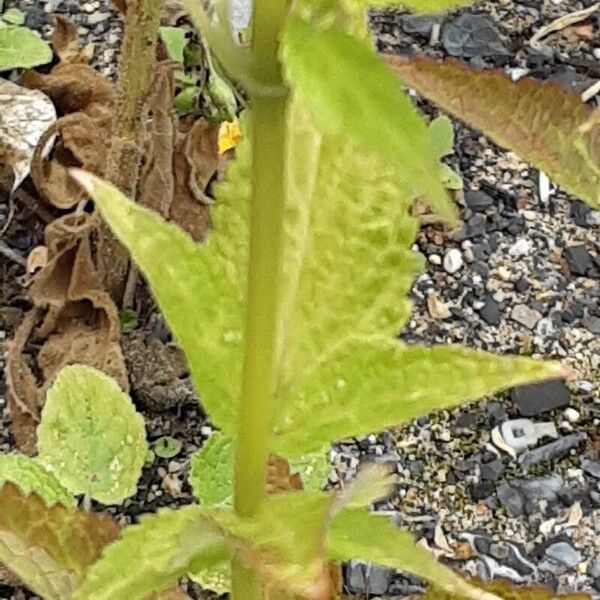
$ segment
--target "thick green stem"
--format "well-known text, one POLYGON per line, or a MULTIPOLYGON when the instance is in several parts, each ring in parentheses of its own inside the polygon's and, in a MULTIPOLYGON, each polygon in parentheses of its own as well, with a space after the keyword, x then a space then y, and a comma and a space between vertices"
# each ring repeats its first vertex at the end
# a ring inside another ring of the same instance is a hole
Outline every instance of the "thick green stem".
MULTIPOLYGON (((239 432, 235 453, 235 509, 241 516, 250 517, 256 514, 266 495, 267 462, 269 455, 274 393, 276 378, 277 335, 279 319, 283 245, 285 128, 286 96, 266 97, 258 94, 251 97, 252 121, 252 167, 253 171, 250 234, 250 254, 248 278, 246 336, 239 432)), ((268 80, 281 79, 278 57, 279 36, 287 9, 285 0, 255 0, 253 53, 268 80)), ((258 600, 262 597, 258 576, 234 559, 232 566, 232 595, 234 600, 258 600)))

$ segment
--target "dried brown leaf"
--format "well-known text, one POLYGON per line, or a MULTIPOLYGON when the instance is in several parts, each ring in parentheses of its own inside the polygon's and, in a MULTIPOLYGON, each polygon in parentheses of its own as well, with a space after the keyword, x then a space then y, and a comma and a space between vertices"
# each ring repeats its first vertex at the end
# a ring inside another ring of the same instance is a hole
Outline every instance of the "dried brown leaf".
POLYGON ((35 150, 32 163, 32 178, 40 194, 57 208, 66 209, 76 206, 86 195, 69 174, 68 169, 76 166, 94 173, 101 173, 105 163, 108 141, 102 127, 92 118, 83 112, 79 112, 61 118, 47 130, 35 150), (55 146, 49 157, 45 158, 43 153, 46 140, 57 135, 55 146))
POLYGON ((189 168, 189 188, 196 200, 205 203, 211 203, 207 196, 208 185, 217 172, 220 166, 219 149, 219 136, 220 126, 201 119, 196 121, 186 138, 184 146, 184 152, 189 168))
POLYGON ((158 212, 164 217, 168 218, 174 192, 173 159, 175 140, 175 131, 173 123, 172 110, 175 87, 173 66, 169 63, 158 65, 153 84, 153 90, 148 104, 152 119, 148 135, 148 147, 146 153, 146 160, 140 173, 139 194, 140 202, 158 212))
POLYGON ((7 365, 7 380, 13 431, 18 447, 28 454, 35 449, 35 429, 48 386, 63 366, 75 363, 82 363, 99 369, 115 378, 124 390, 128 390, 128 379, 119 343, 120 327, 116 306, 102 287, 91 256, 90 237, 95 228, 94 218, 86 214, 73 214, 57 219, 46 228, 47 263, 34 277, 29 292, 35 307, 26 317, 15 333, 15 338, 9 346, 7 365), (34 340, 39 350, 35 356, 29 356, 27 343, 34 340))
POLYGON ((66 17, 62 15, 54 15, 55 25, 51 41, 54 52, 62 63, 82 63, 87 64, 91 57, 91 45, 80 50, 79 35, 76 26, 66 17))
POLYGON ((553 179, 567 191, 585 200, 596 208, 600 208, 600 124, 593 122, 591 109, 583 103, 578 95, 568 91, 554 82, 541 82, 531 78, 522 78, 513 83, 502 71, 475 71, 456 61, 450 60, 440 63, 422 56, 410 59, 388 56, 387 60, 404 82, 451 114, 483 132, 501 146, 509 148, 553 179))
POLYGON ((36 495, 24 496, 13 484, 7 483, 0 489, 0 559, 11 571, 24 580, 33 591, 50 600, 58 600, 68 597, 81 581, 87 570, 99 557, 103 548, 119 536, 119 527, 111 518, 83 511, 75 511, 58 503, 50 508, 36 495))

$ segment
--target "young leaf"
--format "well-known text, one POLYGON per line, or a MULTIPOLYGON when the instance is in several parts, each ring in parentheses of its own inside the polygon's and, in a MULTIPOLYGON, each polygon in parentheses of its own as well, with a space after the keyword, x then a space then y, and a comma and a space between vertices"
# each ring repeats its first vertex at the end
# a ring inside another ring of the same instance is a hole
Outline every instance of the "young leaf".
POLYGON ((448 568, 440 564, 431 553, 415 544, 410 534, 395 527, 386 517, 371 515, 366 509, 343 509, 334 519, 327 533, 327 548, 330 559, 339 562, 359 559, 416 575, 463 600, 500 600, 497 596, 470 585, 448 568))
POLYGON ((220 186, 219 201, 211 214, 214 230, 203 247, 198 245, 178 227, 167 223, 156 213, 128 200, 113 186, 84 173, 75 175, 93 197, 100 212, 120 240, 125 244, 142 271, 176 339, 185 352, 195 386, 212 421, 227 432, 233 432, 236 424, 236 403, 239 396, 243 358, 243 331, 245 319, 245 302, 246 268, 248 257, 248 200, 250 185, 248 142, 247 136, 237 148, 237 160, 229 171, 229 182, 220 186))
POLYGON ((178 510, 164 509, 155 514, 142 517, 139 524, 127 527, 117 541, 106 548, 101 559, 92 566, 83 582, 73 595, 71 600, 121 600, 144 600, 153 592, 168 589, 190 570, 194 571, 220 564, 228 557, 228 551, 221 535, 217 534, 204 517, 203 510, 200 506, 187 506, 178 510))
POLYGON ((451 120, 445 116, 440 116, 433 120, 429 125, 429 131, 431 138, 432 145, 435 156, 440 159, 454 152, 454 130, 451 120))
POLYGON ((109 518, 84 511, 77 511, 59 504, 49 508, 43 500, 35 495, 24 496, 13 484, 7 483, 0 489, 0 561, 25 582, 29 588, 46 600, 65 600, 70 597, 88 569, 98 558, 103 548, 117 537, 119 532, 118 525, 109 518))
POLYGON ((355 143, 358 147, 374 154, 384 164, 395 166, 405 178, 405 183, 417 193, 424 195, 441 216, 451 221, 456 220, 456 213, 439 181, 431 176, 437 169, 426 126, 407 97, 401 91, 392 74, 364 42, 335 27, 322 30, 298 17, 292 17, 289 21, 283 38, 283 62, 292 88, 303 105, 309 108, 316 124, 326 134, 343 137, 355 143))
POLYGON ((48 43, 40 38, 36 33, 24 27, 7 26, 5 27, 0 27, 0 72, 10 70, 16 68, 31 68, 48 63, 52 60, 52 51, 48 43))
POLYGON ((204 504, 211 506, 223 505, 232 505, 233 495, 233 444, 231 438, 225 434, 219 432, 214 434, 192 458, 191 463, 191 470, 189 479, 195 496, 204 504))
POLYGON ((188 41, 186 37, 185 32, 181 27, 163 26, 159 30, 160 36, 164 44, 169 58, 174 61, 184 64, 184 51, 188 41))
POLYGON ((579 95, 566 90, 555 82, 540 82, 530 78, 523 78, 515 82, 510 81, 503 72, 475 71, 453 60, 440 63, 425 57, 408 60, 397 57, 386 57, 404 82, 457 118, 480 130, 498 144, 512 150, 553 179, 567 191, 590 203, 594 208, 600 208, 600 123, 585 128, 592 114, 591 109, 581 102, 579 95))
POLYGON ((0 487, 7 481, 17 486, 23 495, 36 494, 50 507, 56 504, 61 504, 66 507, 72 507, 76 504, 73 496, 63 487, 53 474, 49 472, 34 460, 28 457, 16 455, 0 456, 0 487))
POLYGON ((433 411, 454 406, 512 386, 562 376, 565 372, 556 363, 544 363, 525 358, 507 358, 451 346, 424 347, 402 345, 392 340, 366 342, 359 339, 341 346, 320 368, 288 392, 282 412, 275 429, 274 449, 285 456, 294 456, 314 450, 331 441, 382 430, 433 411))
POLYGON ((106 504, 116 504, 135 493, 136 487, 147 452, 143 418, 136 412, 131 400, 120 388, 116 381, 96 369, 82 365, 72 365, 62 369, 49 390, 38 430, 38 446, 40 462, 55 475, 62 485, 74 494, 85 494, 106 504))
POLYGON ((16 8, 10 8, 3 13, 1 19, 6 23, 19 26, 25 24, 25 16, 22 11, 16 8))

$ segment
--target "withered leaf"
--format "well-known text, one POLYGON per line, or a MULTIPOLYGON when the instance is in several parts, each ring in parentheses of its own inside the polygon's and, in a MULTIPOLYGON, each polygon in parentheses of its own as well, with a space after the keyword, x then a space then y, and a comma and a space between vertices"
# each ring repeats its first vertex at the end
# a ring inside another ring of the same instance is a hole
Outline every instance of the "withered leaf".
POLYGON ((55 27, 53 33, 51 42, 54 52, 62 63, 88 63, 91 58, 92 51, 92 47, 88 45, 85 49, 80 49, 79 35, 76 26, 66 17, 62 15, 54 15, 55 27))
POLYGON ((203 119, 199 119, 194 124, 185 141, 184 152, 190 171, 189 178, 189 187, 195 199, 204 203, 212 203, 206 194, 209 183, 215 175, 220 165, 219 154, 219 136, 220 126, 209 122, 203 119))
POLYGON ((103 548, 117 538, 121 529, 111 518, 84 511, 75 511, 60 504, 49 508, 37 495, 24 496, 14 484, 6 483, 0 489, 0 560, 13 572, 27 582, 33 591, 50 600, 57 600, 68 597, 83 578, 87 570, 99 557, 103 548))
MULTIPOLYGON (((36 146, 44 133, 57 119, 56 111, 51 100, 41 91, 28 89, 5 79, 0 79, 0 164, 10 167, 14 176, 12 191, 16 189, 29 174, 31 163, 36 146)), ((46 153, 50 149, 46 146, 40 149, 40 154, 46 153)))

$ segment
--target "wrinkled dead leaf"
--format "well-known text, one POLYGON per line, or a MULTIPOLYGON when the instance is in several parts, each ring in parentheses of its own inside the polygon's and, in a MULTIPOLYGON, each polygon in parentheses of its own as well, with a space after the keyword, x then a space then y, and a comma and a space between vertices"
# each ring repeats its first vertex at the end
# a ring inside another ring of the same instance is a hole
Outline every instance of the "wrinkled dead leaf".
POLYGON ((433 293, 427 296, 427 304, 428 310, 431 316, 435 319, 441 320, 446 319, 451 317, 451 312, 446 304, 441 300, 433 293))
POLYGON ((161 63, 157 69, 153 84, 153 90, 149 102, 149 110, 151 114, 151 122, 148 135, 148 148, 145 162, 141 170, 139 188, 139 199, 141 203, 156 211, 164 217, 168 218, 174 192, 173 157, 175 138, 172 110, 175 89, 174 72, 173 66, 168 63, 161 63))
POLYGON ((26 268, 28 273, 32 274, 39 269, 43 267, 47 264, 48 260, 48 250, 46 246, 37 246, 32 249, 27 258, 27 263, 26 268))
POLYGON ((103 290, 92 260, 90 237, 95 229, 95 219, 86 213, 67 215, 51 223, 46 230, 47 264, 34 276, 29 290, 34 306, 17 329, 7 354, 7 384, 13 431, 18 447, 30 455, 35 448, 35 430, 47 389, 60 369, 68 364, 83 363, 99 369, 115 378, 124 390, 128 390, 128 378, 119 344, 120 328, 117 309, 107 293, 103 290))
POLYGON ((43 156, 44 138, 35 150, 32 163, 32 178, 40 194, 50 203, 58 208, 65 209, 75 207, 86 195, 70 176, 67 169, 76 166, 93 173, 101 173, 105 163, 108 147, 106 132, 95 120, 83 112, 78 112, 61 118, 45 133, 45 137, 56 136, 57 138, 54 149, 47 159, 43 156))
MULTIPOLYGON (((0 164, 7 165, 14 173, 13 192, 19 186, 29 173, 34 150, 43 134, 57 119, 56 111, 52 102, 43 92, 28 89, 4 79, 0 79, 0 164)), ((43 153, 49 150, 45 147, 39 152, 43 153)))
POLYGON ((52 46, 54 52, 62 63, 88 63, 93 55, 93 46, 89 45, 82 49, 80 49, 79 35, 76 27, 69 19, 62 15, 54 15, 55 26, 51 42, 52 46))
POLYGON ((219 158, 219 143, 218 145, 220 127, 201 119, 195 122, 185 141, 184 152, 189 168, 189 188, 196 200, 203 203, 209 204, 213 201, 207 196, 208 185, 217 172, 220 163, 219 158))
POLYGON ((267 490, 268 494, 274 494, 293 491, 299 491, 303 489, 302 479, 298 473, 292 474, 289 462, 285 459, 271 454, 269 460, 267 474, 267 490))

